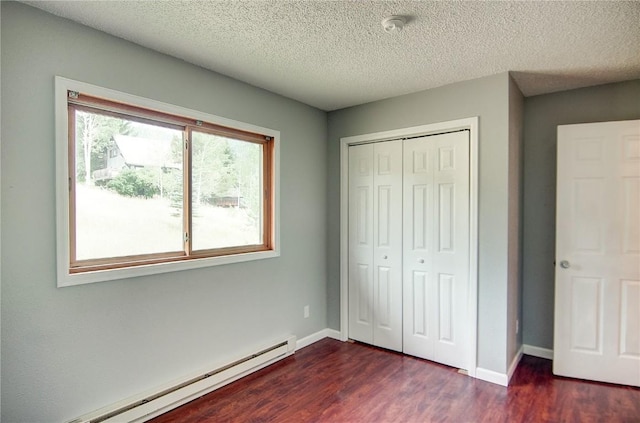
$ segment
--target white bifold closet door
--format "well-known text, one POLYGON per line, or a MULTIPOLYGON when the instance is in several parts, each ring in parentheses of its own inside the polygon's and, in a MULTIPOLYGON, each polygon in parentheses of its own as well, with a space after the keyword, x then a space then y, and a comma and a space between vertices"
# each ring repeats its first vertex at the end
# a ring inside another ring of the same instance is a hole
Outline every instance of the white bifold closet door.
POLYGON ((462 131, 412 139, 381 142, 349 147, 349 338, 462 368, 467 368, 469 334, 467 327, 469 268, 469 132, 462 131))
POLYGON ((402 140, 349 147, 349 337, 355 340, 402 352, 402 140))
POLYGON ((403 249, 403 321, 403 349, 405 353, 460 368, 467 368, 469 333, 467 329, 468 314, 469 252, 469 132, 463 131, 452 133, 404 140, 403 249))

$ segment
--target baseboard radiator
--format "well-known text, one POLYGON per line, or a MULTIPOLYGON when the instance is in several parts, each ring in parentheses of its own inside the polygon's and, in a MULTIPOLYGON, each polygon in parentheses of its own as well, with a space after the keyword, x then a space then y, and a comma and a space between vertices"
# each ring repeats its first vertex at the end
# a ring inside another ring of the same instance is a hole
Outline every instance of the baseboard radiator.
POLYGON ((294 335, 285 340, 260 349, 256 352, 242 357, 223 366, 195 374, 151 391, 138 395, 103 408, 70 421, 67 423, 104 423, 143 422, 158 416, 217 389, 293 354, 296 346, 296 339, 294 335))

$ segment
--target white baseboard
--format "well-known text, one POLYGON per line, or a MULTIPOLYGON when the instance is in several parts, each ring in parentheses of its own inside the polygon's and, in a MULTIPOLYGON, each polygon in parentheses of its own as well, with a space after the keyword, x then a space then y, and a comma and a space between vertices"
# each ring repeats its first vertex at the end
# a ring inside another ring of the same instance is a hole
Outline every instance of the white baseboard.
POLYGON ((515 355, 512 361, 509 366, 506 374, 501 373, 486 369, 482 368, 476 368, 476 373, 475 377, 478 379, 496 384, 507 387, 522 357, 525 352, 525 346, 523 345, 518 351, 515 355))
POLYGON ((326 329, 327 333, 327 337, 337 340, 342 340, 341 336, 341 332, 333 329, 326 329))
POLYGON ((296 347, 296 351, 300 349, 308 346, 325 338, 330 338, 340 340, 340 332, 329 328, 325 328, 304 338, 297 340, 296 347))
POLYGON ((513 359, 508 369, 507 375, 508 379, 508 383, 509 383, 521 359, 523 354, 523 346, 520 347, 520 348, 513 359))
POLYGON ((84 423, 118 410, 133 404, 141 404, 108 419, 104 423, 115 421, 143 422, 171 410, 192 400, 215 390, 278 361, 292 354, 296 351, 328 337, 340 340, 341 332, 332 329, 326 328, 299 340, 292 336, 287 339, 287 343, 272 351, 264 352, 259 356, 254 356, 245 362, 240 363, 205 378, 145 403, 141 401, 192 379, 200 376, 211 370, 214 366, 163 386, 121 401, 70 421, 69 423, 84 423))
POLYGON ((523 352, 524 354, 533 356, 546 359, 553 360, 553 349, 542 348, 525 344, 523 346, 523 352))
POLYGON ((94 411, 72 420, 67 423, 87 423, 92 421, 117 422, 144 422, 171 410, 239 379, 287 357, 294 353, 296 342, 296 336, 290 336, 283 342, 279 341, 252 349, 256 353, 246 352, 222 363, 216 363, 207 368, 128 398, 94 411))
POLYGON ((496 384, 507 387, 509 379, 507 374, 505 374, 478 367, 476 370, 476 378, 484 381, 496 384))

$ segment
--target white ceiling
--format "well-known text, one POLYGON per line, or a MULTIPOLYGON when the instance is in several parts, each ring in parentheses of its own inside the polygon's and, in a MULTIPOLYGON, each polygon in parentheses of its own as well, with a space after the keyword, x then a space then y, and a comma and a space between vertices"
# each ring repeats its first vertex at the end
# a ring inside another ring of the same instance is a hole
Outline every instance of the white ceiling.
POLYGON ((599 1, 541 2, 455 2, 362 0, 356 1, 241 1, 23 1, 33 6, 147 47, 328 111, 511 70, 525 96, 605 83, 640 78, 640 2, 599 1), (406 16, 409 22, 400 34, 387 34, 382 30, 381 20, 391 14, 406 16))

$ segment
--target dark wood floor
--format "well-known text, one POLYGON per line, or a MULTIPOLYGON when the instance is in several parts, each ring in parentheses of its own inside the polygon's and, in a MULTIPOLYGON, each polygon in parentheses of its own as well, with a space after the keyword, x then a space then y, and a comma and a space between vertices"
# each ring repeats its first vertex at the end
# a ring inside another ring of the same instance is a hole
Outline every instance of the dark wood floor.
POLYGON ((151 421, 155 423, 178 422, 183 423, 206 422, 608 422, 640 422, 640 389, 555 377, 551 374, 551 361, 528 356, 524 356, 508 388, 470 378, 449 367, 360 344, 325 339, 299 351, 292 356, 151 421))

